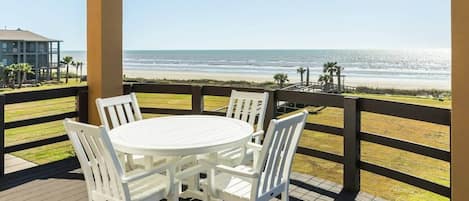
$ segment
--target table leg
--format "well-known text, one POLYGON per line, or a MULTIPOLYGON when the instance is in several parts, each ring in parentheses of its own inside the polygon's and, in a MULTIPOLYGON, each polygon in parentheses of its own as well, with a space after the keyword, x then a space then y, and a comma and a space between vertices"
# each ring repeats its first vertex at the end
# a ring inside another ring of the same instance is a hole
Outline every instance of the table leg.
MULTIPOLYGON (((214 169, 210 169, 207 173, 207 179, 208 187, 207 191, 209 199, 210 198, 217 197, 216 194, 215 188, 214 188, 216 184, 215 185, 215 180, 216 172, 214 169)), ((216 153, 210 153, 208 156, 208 158, 217 164, 218 160, 218 154, 216 153)))
MULTIPOLYGON (((199 180, 200 182, 200 174, 197 174, 193 176, 194 177, 189 178, 188 182, 187 185, 188 183, 188 188, 189 190, 200 191, 199 180)), ((191 163, 191 166, 196 166, 197 164, 197 159, 195 156, 194 159, 191 163)))
POLYGON ((167 200, 170 201, 179 201, 179 197, 180 193, 181 190, 180 185, 175 185, 174 188, 174 190, 172 194, 171 193, 167 200))
POLYGON ((169 201, 179 201, 179 197, 181 189, 180 190, 181 186, 180 182, 176 182, 176 179, 177 167, 173 167, 173 168, 168 169, 167 174, 169 176, 170 180, 170 186, 169 193, 167 199, 169 201))
POLYGON ((146 170, 150 170, 153 166, 153 157, 151 156, 144 156, 144 162, 145 168, 146 170))

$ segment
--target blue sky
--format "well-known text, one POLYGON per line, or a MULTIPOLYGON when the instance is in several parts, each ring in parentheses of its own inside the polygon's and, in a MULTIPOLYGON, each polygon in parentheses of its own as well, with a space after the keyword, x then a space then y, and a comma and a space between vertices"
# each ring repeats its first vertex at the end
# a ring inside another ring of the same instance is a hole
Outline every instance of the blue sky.
MULTIPOLYGON (((342 48, 346 49, 429 48, 450 48, 450 0, 287 0, 222 0, 124 0, 124 49, 333 49, 342 48)), ((86 0, 0 0, 0 27, 15 28, 19 27, 39 33, 49 37, 64 40, 63 48, 67 50, 82 50, 86 48, 86 0)))

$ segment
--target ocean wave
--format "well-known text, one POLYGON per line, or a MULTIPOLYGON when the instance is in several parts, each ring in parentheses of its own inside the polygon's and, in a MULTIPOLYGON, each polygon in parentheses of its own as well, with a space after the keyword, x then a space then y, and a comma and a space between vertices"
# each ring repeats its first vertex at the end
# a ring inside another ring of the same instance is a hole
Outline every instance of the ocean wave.
MULTIPOLYGON (((165 71, 176 72, 180 71, 210 73, 253 74, 272 75, 276 73, 286 73, 291 77, 298 77, 296 70, 298 66, 305 67, 309 66, 311 70, 311 76, 315 77, 322 74, 322 64, 328 61, 337 61, 344 69, 343 74, 348 78, 374 78, 393 79, 397 78, 422 79, 439 79, 450 80, 451 51, 447 49, 414 49, 410 50, 232 50, 190 51, 124 51, 124 68, 131 70, 165 71)), ((85 61, 86 52, 70 52, 70 55, 85 61)))

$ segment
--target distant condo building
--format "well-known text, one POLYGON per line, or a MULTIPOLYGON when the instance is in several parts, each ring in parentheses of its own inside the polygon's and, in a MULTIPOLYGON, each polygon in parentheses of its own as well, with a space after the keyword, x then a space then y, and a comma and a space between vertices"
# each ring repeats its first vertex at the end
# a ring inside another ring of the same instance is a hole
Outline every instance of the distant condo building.
POLYGON ((32 32, 30 31, 19 29, 14 30, 4 29, 0 29, 0 65, 6 66, 19 63, 29 63, 32 67, 35 76, 29 79, 35 79, 36 81, 45 80, 51 80, 53 76, 60 77, 60 71, 58 70, 60 65, 60 45, 61 41, 48 38, 32 32), (53 71, 56 71, 55 75, 53 75, 53 71))

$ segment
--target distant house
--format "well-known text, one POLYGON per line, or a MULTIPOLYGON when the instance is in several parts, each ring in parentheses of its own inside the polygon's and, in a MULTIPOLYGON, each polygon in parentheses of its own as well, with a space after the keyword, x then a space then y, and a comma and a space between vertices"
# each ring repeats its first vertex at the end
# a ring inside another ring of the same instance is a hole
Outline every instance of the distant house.
POLYGON ((60 45, 61 41, 48 38, 26 30, 16 29, 17 30, 0 29, 0 64, 5 66, 18 63, 28 63, 32 65, 36 81, 43 80, 51 80, 53 75, 51 71, 55 70, 57 78, 60 76, 60 71, 58 71, 60 63, 60 45))

